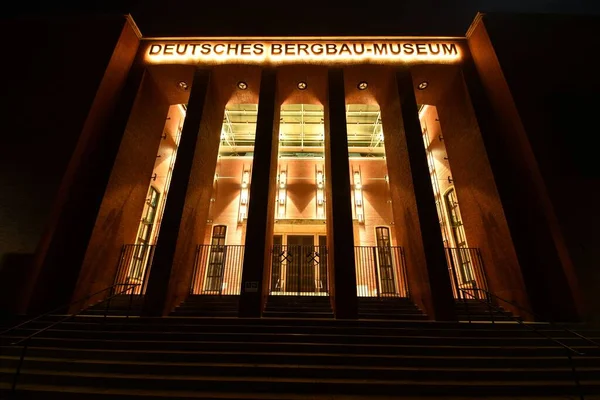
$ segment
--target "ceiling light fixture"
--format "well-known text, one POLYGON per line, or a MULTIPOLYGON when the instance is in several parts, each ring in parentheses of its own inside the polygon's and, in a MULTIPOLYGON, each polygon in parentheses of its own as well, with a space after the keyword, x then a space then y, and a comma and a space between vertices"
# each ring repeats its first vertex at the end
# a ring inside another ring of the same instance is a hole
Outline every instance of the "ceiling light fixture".
POLYGON ((357 88, 360 90, 364 90, 367 89, 368 85, 369 84, 365 81, 362 81, 357 84, 357 88))
POLYGON ((189 85, 184 81, 179 81, 177 85, 179 89, 186 91, 189 89, 189 85))
POLYGON ((419 90, 423 90, 427 88, 429 84, 427 81, 424 81, 418 84, 418 88, 419 90))
POLYGON ((297 88, 300 90, 305 90, 307 87, 307 83, 304 81, 300 81, 299 83, 298 81, 297 88))
POLYGON ((246 90, 248 88, 248 84, 247 83, 243 81, 239 81, 237 84, 238 89, 242 90, 246 90))

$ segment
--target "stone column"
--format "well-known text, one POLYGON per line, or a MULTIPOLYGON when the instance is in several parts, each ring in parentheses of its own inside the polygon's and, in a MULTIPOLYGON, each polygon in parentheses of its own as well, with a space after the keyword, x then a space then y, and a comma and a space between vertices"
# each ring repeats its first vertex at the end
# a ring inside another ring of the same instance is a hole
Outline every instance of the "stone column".
POLYGON ((334 287, 331 291, 336 318, 357 318, 357 294, 354 249, 354 245, 349 159, 343 69, 337 68, 328 70, 328 97, 325 106, 325 166, 326 180, 328 264, 330 272, 330 280, 334 287))
MULTIPOLYGON (((452 320, 456 318, 454 311, 454 303, 439 221, 436 208, 434 193, 430 176, 426 152, 424 147, 422 133, 411 73, 406 67, 396 71, 396 80, 403 124, 403 133, 405 137, 408 160, 409 161, 420 231, 420 239, 422 243, 425 259, 431 299, 429 312, 433 314, 436 320, 452 320)), ((397 227, 401 229, 405 227, 397 227)))
POLYGON ((240 317, 260 317, 268 294, 269 278, 273 232, 279 134, 279 125, 280 105, 277 100, 277 71, 273 69, 264 69, 261 74, 261 79, 255 140, 247 224, 244 255, 239 313, 240 317))
MULTIPOLYGON (((186 115, 182 131, 176 159, 173 169, 172 177, 161 225, 161 232, 158 239, 150 272, 142 314, 148 316, 161 316, 164 312, 177 244, 180 234, 180 229, 195 153, 197 148, 203 148, 202 143, 211 141, 211 131, 201 129, 209 88, 211 73, 211 69, 198 68, 194 74, 186 115)), ((214 158, 216 163, 218 148, 217 143, 215 154, 206 155, 209 159, 214 158)), ((214 168, 210 178, 214 178, 214 168)), ((205 146, 210 149, 216 146, 205 146)), ((208 171, 210 166, 206 166, 208 171)))

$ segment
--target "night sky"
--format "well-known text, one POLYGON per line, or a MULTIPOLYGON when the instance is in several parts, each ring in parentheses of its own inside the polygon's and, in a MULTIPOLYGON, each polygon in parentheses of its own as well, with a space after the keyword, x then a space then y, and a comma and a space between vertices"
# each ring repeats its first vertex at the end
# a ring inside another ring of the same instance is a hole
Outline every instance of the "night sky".
POLYGON ((287 0, 266 2, 233 0, 208 2, 200 0, 130 0, 110 1, 86 0, 74 5, 66 1, 40 1, 21 2, 2 11, 4 17, 29 14, 46 15, 70 14, 131 13, 145 36, 176 36, 195 35, 199 36, 260 35, 430 35, 463 36, 477 11, 494 12, 581 13, 600 14, 600 0, 414 0, 375 2, 362 2, 362 7, 348 5, 352 3, 308 1, 292 2, 287 0))

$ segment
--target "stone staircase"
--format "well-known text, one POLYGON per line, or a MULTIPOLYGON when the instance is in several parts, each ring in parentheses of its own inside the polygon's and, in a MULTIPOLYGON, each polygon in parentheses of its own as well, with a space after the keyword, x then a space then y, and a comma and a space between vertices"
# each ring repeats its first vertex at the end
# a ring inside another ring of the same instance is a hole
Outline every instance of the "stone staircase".
POLYGON ((334 316, 331 306, 329 296, 289 296, 269 295, 263 315, 264 317, 273 318, 333 318, 334 316))
POLYGON ((384 297, 380 298, 372 297, 358 297, 358 318, 363 319, 403 320, 426 320, 427 316, 408 298, 390 297, 384 297))
POLYGON ((514 317, 512 313, 497 305, 490 307, 478 300, 472 299, 466 300, 455 300, 455 312, 459 321, 493 321, 514 321, 514 317))
MULTIPOLYGON (((433 398, 571 398, 577 398, 578 393, 564 348, 516 324, 462 323, 454 322, 263 318, 259 319, 217 318, 137 318, 81 316, 50 329, 31 339, 18 382, 16 398, 41 399, 140 399, 147 398, 192 399, 348 399, 433 398)), ((600 349, 559 330, 536 324, 545 333, 586 354, 574 357, 578 377, 588 400, 600 393, 600 349)), ((47 326, 55 317, 33 323, 0 339, 0 398, 7 396, 22 349, 9 344, 47 326)), ((583 328, 580 332, 591 338, 600 338, 600 332, 583 328)))
POLYGON ((139 316, 143 307, 144 297, 143 295, 118 295, 108 300, 110 301, 100 303, 89 308, 85 312, 86 315, 94 315, 103 316, 106 314, 116 316, 139 316))
POLYGON ((171 316, 180 316, 178 317, 191 316, 218 317, 235 317, 238 315, 239 305, 239 295, 224 295, 220 296, 216 295, 190 295, 187 299, 178 306, 171 314, 171 316))

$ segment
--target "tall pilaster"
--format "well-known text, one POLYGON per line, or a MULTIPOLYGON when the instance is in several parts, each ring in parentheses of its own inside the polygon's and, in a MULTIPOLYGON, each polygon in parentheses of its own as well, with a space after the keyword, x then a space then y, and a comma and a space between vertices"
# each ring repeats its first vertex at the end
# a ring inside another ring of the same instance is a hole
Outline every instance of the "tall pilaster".
POLYGON ((270 264, 271 260, 270 254, 273 238, 273 233, 276 179, 277 175, 277 161, 279 138, 279 124, 280 106, 277 100, 277 70, 268 68, 262 71, 261 78, 257 119, 247 224, 242 277, 242 282, 239 315, 243 317, 260 317, 268 294, 270 264))
MULTIPOLYGON (((190 181, 193 164, 197 149, 209 149, 211 154, 205 154, 206 166, 202 172, 204 179, 212 182, 218 153, 219 134, 205 129, 201 130, 203 118, 207 104, 211 73, 210 69, 198 68, 194 74, 185 120, 183 126, 176 159, 174 165, 170 187, 161 222, 161 233, 158 238, 152 264, 142 314, 149 316, 161 316, 164 311, 176 251, 181 235, 182 218, 190 181)), ((193 251, 196 241, 192 240, 186 251, 193 257, 193 251)), ((192 262, 189 262, 189 268, 192 268, 192 262)))
POLYGON ((399 98, 407 152, 416 204, 416 208, 419 224, 420 241, 423 248, 428 279, 431 310, 427 310, 438 320, 455 320, 454 303, 439 221, 426 153, 424 146, 413 82, 410 71, 405 67, 396 71, 396 81, 399 98))
POLYGON ((50 227, 38 246, 34 263, 34 272, 30 279, 36 283, 25 289, 28 293, 23 295, 24 299, 31 296, 27 312, 34 314, 58 307, 71 301, 95 222, 129 118, 144 78, 147 74, 142 64, 136 61, 132 66, 122 88, 118 87, 121 82, 118 78, 122 73, 123 65, 113 65, 112 61, 108 68, 112 73, 112 80, 103 80, 84 126, 78 143, 58 193, 54 214, 51 218, 50 227), (109 110, 114 103, 114 109, 109 110))
POLYGON ((333 68, 328 71, 328 98, 325 107, 325 160, 327 211, 327 230, 328 264, 330 271, 330 281, 335 286, 331 292, 336 318, 357 318, 357 297, 352 210, 350 194, 351 192, 345 98, 344 77, 342 68, 333 68))

